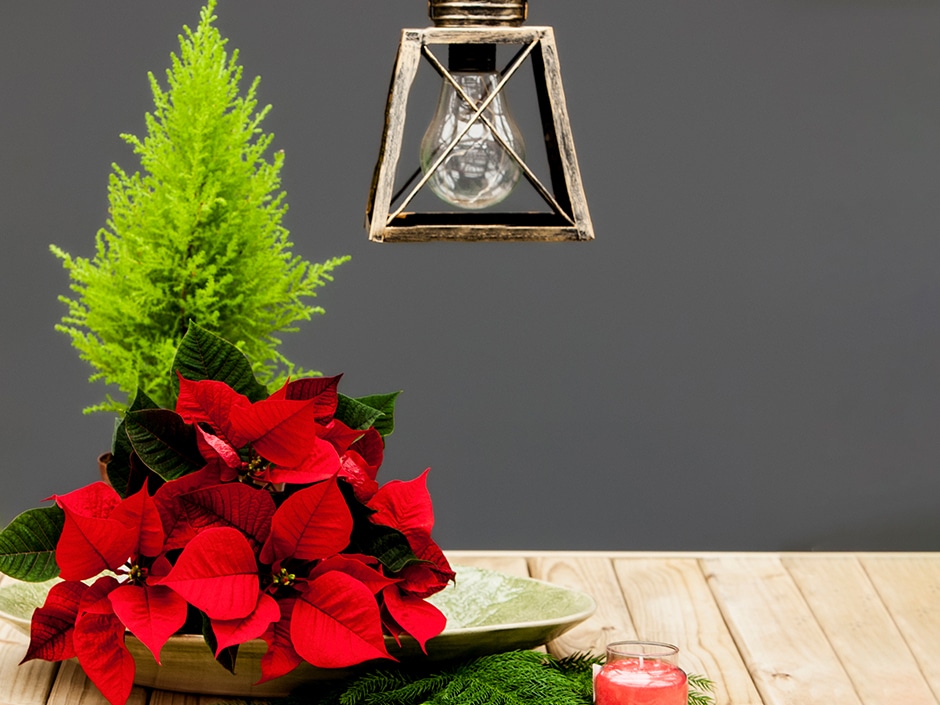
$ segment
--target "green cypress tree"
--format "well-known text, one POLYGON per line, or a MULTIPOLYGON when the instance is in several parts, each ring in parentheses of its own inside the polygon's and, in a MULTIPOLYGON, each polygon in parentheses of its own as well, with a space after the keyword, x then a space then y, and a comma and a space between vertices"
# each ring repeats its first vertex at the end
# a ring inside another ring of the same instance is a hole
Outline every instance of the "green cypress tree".
MULTIPOLYGON (((93 258, 74 257, 55 246, 51 248, 69 272, 74 298, 60 296, 69 309, 57 329, 69 335, 75 348, 96 370, 90 379, 112 384, 131 397, 139 387, 158 404, 171 407, 176 393, 170 372, 174 354, 191 321, 235 343, 252 360, 258 380, 273 387, 288 375, 311 374, 295 368, 278 350, 280 333, 296 330, 295 324, 324 311, 307 303, 317 288, 332 280, 331 272, 349 257, 312 264, 293 254, 288 232, 280 223, 287 207, 279 176, 284 159, 282 151, 265 160, 273 138, 259 127, 271 106, 257 109, 257 77, 242 96, 239 86, 242 76, 237 50, 228 55, 225 40, 214 25, 216 0, 207 1, 195 32, 184 26, 178 55, 172 54, 164 88, 149 74, 155 109, 146 115, 147 137, 121 135, 139 157, 142 171, 130 174, 114 164, 109 184, 110 218, 97 235, 93 258)), ((105 402, 85 410, 122 410, 126 404, 107 395, 105 402)))

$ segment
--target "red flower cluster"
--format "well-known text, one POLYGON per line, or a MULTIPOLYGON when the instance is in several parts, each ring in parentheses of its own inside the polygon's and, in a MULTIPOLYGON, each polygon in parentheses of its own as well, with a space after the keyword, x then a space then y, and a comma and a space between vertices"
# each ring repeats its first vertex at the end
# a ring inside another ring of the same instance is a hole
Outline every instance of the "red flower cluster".
POLYGON ((185 427, 194 428, 204 467, 166 482, 149 470, 139 489, 123 498, 112 487, 100 482, 54 498, 66 518, 55 552, 61 578, 33 617, 31 642, 25 660, 75 658, 112 705, 125 703, 133 683, 135 664, 124 642, 126 629, 141 640, 159 663, 161 649, 171 635, 195 622, 217 656, 250 639, 263 638, 269 647, 262 661, 262 682, 289 672, 303 660, 323 668, 345 667, 373 659, 391 658, 383 635, 414 637, 422 646, 445 627, 445 616, 423 599, 444 587, 455 575, 431 535, 433 516, 425 474, 410 482, 392 481, 379 488, 376 478, 385 443, 376 429, 355 430, 336 418, 338 377, 297 380, 254 404, 223 382, 181 380, 176 411, 185 427))

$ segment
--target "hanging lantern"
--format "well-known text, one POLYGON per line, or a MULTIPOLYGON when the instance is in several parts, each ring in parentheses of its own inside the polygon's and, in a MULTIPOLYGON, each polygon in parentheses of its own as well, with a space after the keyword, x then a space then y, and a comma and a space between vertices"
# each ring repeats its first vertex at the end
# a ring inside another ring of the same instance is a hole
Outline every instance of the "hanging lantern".
POLYGON ((389 93, 384 131, 367 204, 366 225, 370 240, 380 242, 446 240, 590 240, 594 237, 580 176, 566 106, 552 27, 524 27, 528 0, 429 0, 429 14, 434 27, 403 30, 389 93), (417 167, 402 186, 397 183, 409 93, 423 60, 443 79, 436 114, 422 118, 430 122, 422 139, 417 167), (504 88, 527 60, 532 66, 550 184, 543 183, 525 161, 528 148, 509 108, 504 88), (500 213, 495 207, 521 182, 527 180, 546 204, 545 211, 500 213), (459 210, 425 213, 408 211, 414 197, 424 188, 459 210), (497 66, 497 46, 508 45, 517 50, 506 66, 497 66), (440 45, 447 46, 447 67, 430 48, 440 45))

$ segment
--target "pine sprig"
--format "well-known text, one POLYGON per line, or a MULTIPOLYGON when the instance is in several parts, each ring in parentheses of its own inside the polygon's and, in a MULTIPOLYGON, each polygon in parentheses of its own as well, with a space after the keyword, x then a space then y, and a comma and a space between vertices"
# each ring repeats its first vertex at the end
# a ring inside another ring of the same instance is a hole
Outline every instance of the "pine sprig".
MULTIPOLYGON (((323 700, 340 705, 357 705, 377 699, 391 703, 412 698, 410 692, 415 691, 414 697, 420 697, 420 690, 435 690, 445 687, 446 683, 442 683, 438 688, 434 686, 434 678, 424 676, 424 672, 419 676, 402 668, 378 667, 341 686, 326 696, 323 700)), ((446 682, 447 676, 442 674, 438 677, 446 682)))
POLYGON ((688 698, 688 705, 711 705, 715 702, 712 694, 715 688, 715 684, 706 677, 696 674, 687 674, 689 691, 688 698))
MULTIPOLYGON (((438 668, 407 666, 381 666, 367 671, 349 681, 337 684, 325 694, 322 690, 299 694, 264 705, 593 705, 593 667, 603 663, 603 659, 589 654, 576 654, 560 659, 545 653, 533 651, 512 651, 477 658, 438 668)), ((714 684, 702 675, 688 674, 689 692, 688 705, 714 705, 714 684)), ((249 705, 244 702, 226 701, 217 705, 249 705)))
MULTIPOLYGON (((333 270, 349 258, 334 258, 316 265, 295 255, 282 219, 288 207, 280 185, 283 151, 267 157, 274 137, 260 128, 271 106, 258 107, 258 78, 241 91, 243 69, 214 24, 216 0, 208 0, 195 31, 185 26, 163 84, 152 74, 148 75, 155 108, 145 116, 146 136, 121 135, 140 160, 141 172, 130 173, 114 164, 109 183, 110 218, 97 235, 95 253, 92 258, 74 257, 54 245, 51 249, 69 273, 73 297, 59 297, 68 309, 57 329, 69 335, 80 356, 95 368, 90 381, 101 380, 131 396, 140 388, 163 407, 172 408, 175 394, 171 373, 173 356, 191 320, 239 346, 253 362, 260 382, 274 387, 288 375, 302 375, 278 350, 281 335, 324 311, 308 303, 331 278, 333 270)), ((124 411, 125 403, 108 397, 92 410, 124 411)))
POLYGON ((410 681, 401 673, 383 673, 363 677, 354 682, 339 698, 339 705, 360 705, 366 703, 370 705, 402 705, 415 702, 424 702, 445 689, 452 680, 451 673, 432 674, 415 681, 410 681))
POLYGON ((537 702, 547 705, 585 705, 587 701, 572 686, 571 679, 559 668, 545 668, 552 656, 532 651, 516 651, 481 657, 435 670, 404 667, 381 667, 358 677, 321 699, 307 700, 321 705, 421 705, 425 703, 436 705, 526 705, 537 702))
POLYGON ((546 666, 557 669, 568 678, 572 688, 581 696, 588 701, 593 701, 593 669, 595 665, 602 665, 605 658, 588 653, 577 652, 560 659, 551 658, 546 661, 546 666))

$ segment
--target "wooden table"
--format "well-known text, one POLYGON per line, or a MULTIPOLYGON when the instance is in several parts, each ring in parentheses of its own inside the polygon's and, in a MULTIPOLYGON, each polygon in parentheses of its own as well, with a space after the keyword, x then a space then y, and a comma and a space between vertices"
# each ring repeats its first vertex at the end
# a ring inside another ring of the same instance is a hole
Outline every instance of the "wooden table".
MULTIPOLYGON (((513 574, 528 575, 582 590, 595 597, 599 608, 592 618, 548 646, 551 652, 562 655, 577 651, 601 652, 608 641, 637 638, 674 642, 682 649, 680 665, 690 671, 706 675, 718 684, 717 702, 722 705, 940 705, 940 553, 732 553, 470 552, 449 552, 452 563, 495 568, 513 574)), ((75 663, 34 662, 18 667, 26 642, 14 629, 0 623, 0 705, 106 705, 75 663)), ((134 688, 132 705, 209 705, 218 699, 134 688)))

